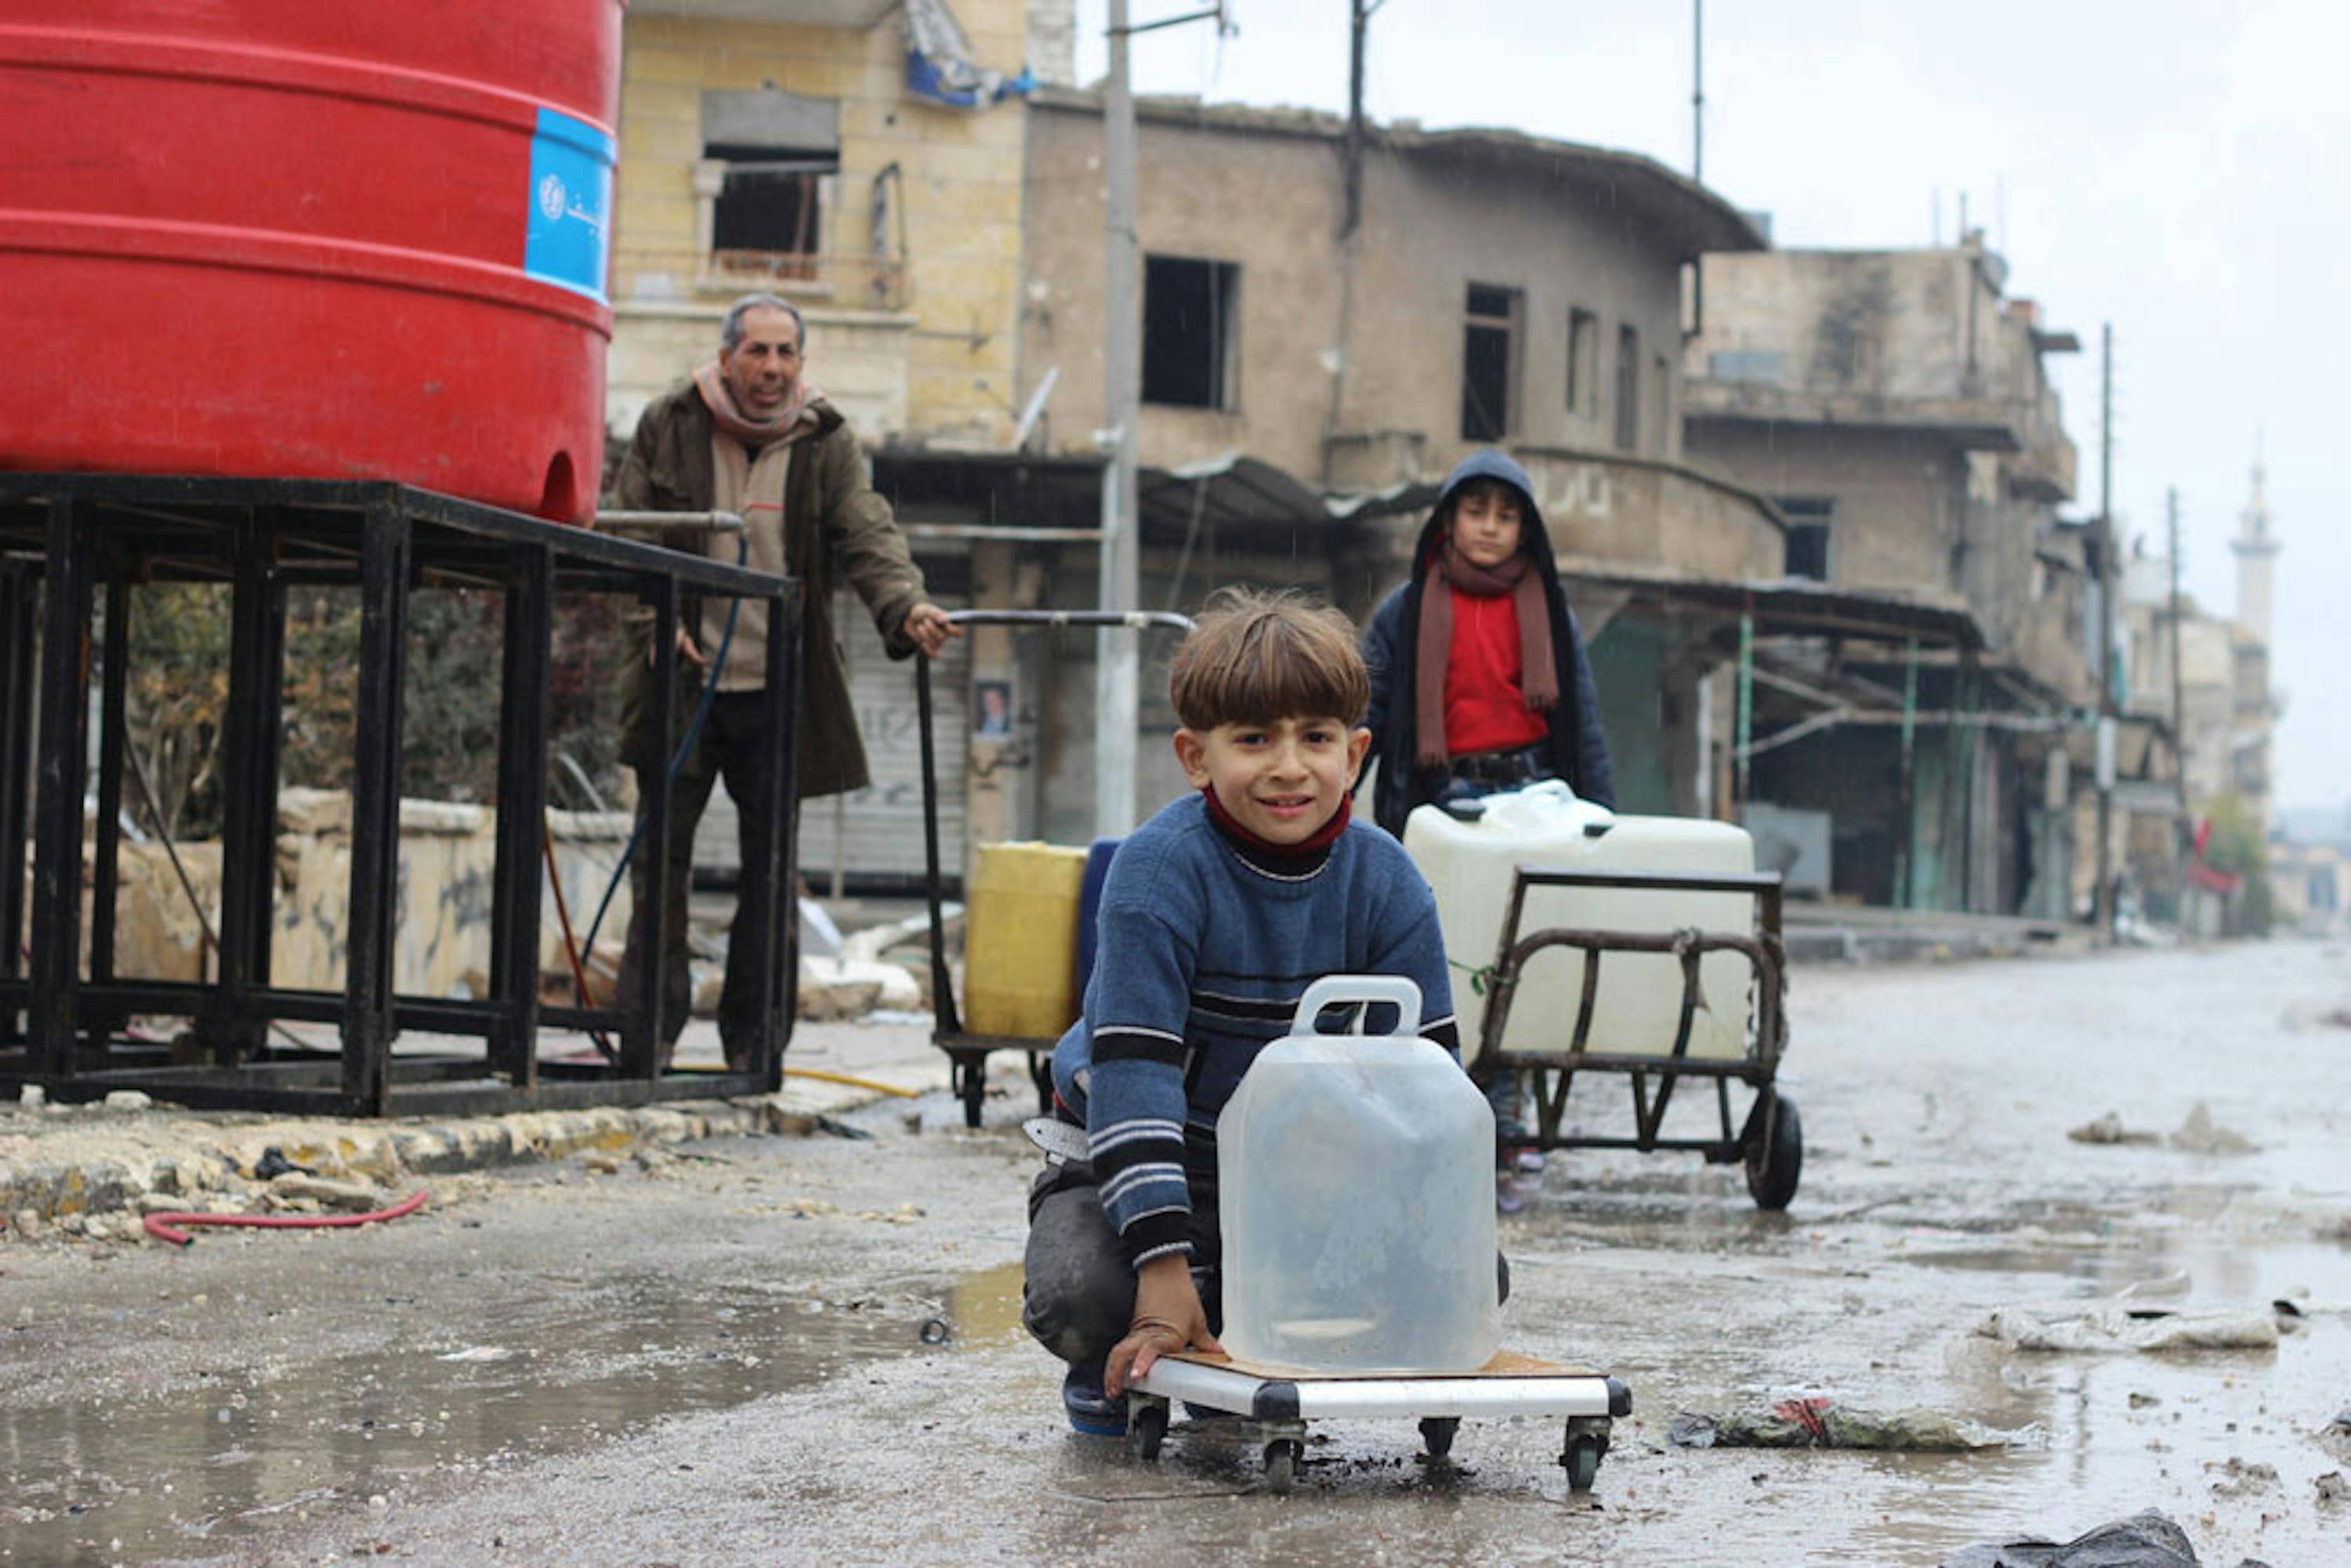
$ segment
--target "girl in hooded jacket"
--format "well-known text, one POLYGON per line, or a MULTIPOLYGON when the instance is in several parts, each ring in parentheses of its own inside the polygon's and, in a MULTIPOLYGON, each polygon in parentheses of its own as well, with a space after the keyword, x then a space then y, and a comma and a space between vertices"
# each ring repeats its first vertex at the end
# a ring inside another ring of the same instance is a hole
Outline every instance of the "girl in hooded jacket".
MULTIPOLYGON (((1373 810, 1379 825, 1401 839, 1408 815, 1418 806, 1559 778, 1583 798, 1613 807, 1613 778, 1590 663, 1560 583, 1552 546, 1525 471, 1509 456, 1489 449, 1468 457, 1448 476, 1416 548, 1414 576, 1387 595, 1372 618, 1363 647, 1372 677, 1370 760, 1378 760, 1373 810)), ((1504 1144, 1521 1134, 1517 1078, 1480 1074, 1504 1144)), ((1531 1154, 1504 1166, 1507 1178, 1540 1173, 1541 1155, 1531 1154)), ((1506 1210, 1521 1202, 1521 1182, 1507 1179, 1497 1188, 1506 1210)))

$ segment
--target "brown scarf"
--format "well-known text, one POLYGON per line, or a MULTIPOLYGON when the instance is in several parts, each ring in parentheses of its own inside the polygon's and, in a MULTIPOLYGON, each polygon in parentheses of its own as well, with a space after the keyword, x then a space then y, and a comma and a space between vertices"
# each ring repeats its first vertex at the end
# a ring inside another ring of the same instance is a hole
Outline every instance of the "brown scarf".
POLYGON ((777 415, 767 421, 754 421, 740 411, 716 360, 698 366, 692 374, 695 384, 718 429, 757 449, 789 434, 822 393, 806 382, 799 382, 793 398, 777 415))
POLYGON ((1511 594, 1519 627, 1524 697, 1530 711, 1550 712, 1561 698, 1550 623, 1541 574, 1532 559, 1522 553, 1494 568, 1480 567, 1464 558, 1447 537, 1432 558, 1424 581, 1416 646, 1416 759, 1421 766, 1441 766, 1449 759, 1445 727, 1445 690, 1454 628, 1450 588, 1481 598, 1511 594))

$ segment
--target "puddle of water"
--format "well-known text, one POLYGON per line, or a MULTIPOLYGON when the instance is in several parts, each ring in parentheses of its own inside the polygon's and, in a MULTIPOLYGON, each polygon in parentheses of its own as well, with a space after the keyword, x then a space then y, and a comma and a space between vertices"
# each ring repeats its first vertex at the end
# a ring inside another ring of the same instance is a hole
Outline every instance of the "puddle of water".
POLYGON ((949 1291, 946 1316, 957 1342, 975 1346, 1015 1343, 1027 1338, 1021 1321, 1025 1270, 1020 1262, 1015 1261, 964 1277, 949 1291))
POLYGON ((596 1292, 573 1317, 506 1336, 475 1324, 453 1333, 496 1335, 482 1344, 413 1333, 403 1345, 210 1378, 197 1387, 122 1402, 0 1410, 0 1470, 10 1481, 0 1505, 0 1561, 63 1565, 141 1560, 243 1535, 277 1515, 401 1490, 435 1472, 486 1470, 528 1457, 588 1447, 669 1414, 727 1406, 819 1382, 854 1360, 918 1351, 924 1311, 875 1301, 854 1306, 700 1283, 682 1301, 673 1281, 643 1279, 596 1292))

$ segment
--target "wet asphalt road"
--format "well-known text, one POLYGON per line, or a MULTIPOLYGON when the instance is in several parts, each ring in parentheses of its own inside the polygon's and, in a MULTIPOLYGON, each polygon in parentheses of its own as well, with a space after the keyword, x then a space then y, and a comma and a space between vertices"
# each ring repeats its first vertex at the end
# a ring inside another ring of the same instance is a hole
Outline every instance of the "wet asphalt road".
MULTIPOLYGON (((1425 1463, 1408 1422, 1319 1426, 1294 1496, 1265 1495, 1254 1450, 1180 1427, 1155 1468, 1066 1429, 1052 1364, 1016 1327, 1027 1150, 1008 1125, 1026 1107, 1008 1075, 999 1129, 967 1135, 942 1098, 916 1133, 896 1102, 859 1115, 876 1138, 729 1140, 601 1175, 581 1165, 507 1174, 414 1219, 352 1233, 211 1235, 187 1251, 34 1245, 0 1253, 0 1563, 309 1563, 354 1557, 437 1563, 1382 1562, 1934 1564, 1962 1544, 2032 1531, 2061 1538, 2149 1506, 2181 1521, 2208 1563, 2351 1563, 2351 1504, 2321 1501, 2315 1479, 2351 1462, 2328 1424, 2351 1403, 2351 1031, 2325 1020, 2351 1001, 2351 962, 2342 950, 2284 943, 2203 953, 2124 953, 2075 960, 1795 973, 1784 1085, 1807 1133, 1803 1186, 1789 1215, 1757 1214, 1739 1174, 1677 1155, 1556 1155, 1534 1204, 1501 1225, 1516 1279, 1504 1338, 1516 1350, 1614 1371, 1636 1396, 1589 1497, 1567 1494, 1554 1423, 1466 1423, 1450 1467, 1425 1463), (2255 1309, 2294 1294, 2309 1313, 2275 1350, 2106 1356, 2014 1352, 1973 1332, 1991 1308, 2159 1285, 2166 1306, 2255 1309), (1675 1411, 1750 1412, 1798 1394, 1878 1411, 1917 1406, 2036 1436, 2032 1446, 1970 1456, 1677 1449, 1664 1437, 1675 1411), (2090 1145, 2065 1132, 2108 1112, 2130 1133, 2171 1134, 2197 1106, 2250 1149, 2201 1154, 2158 1138, 2090 1145)), ((1580 1085, 1571 1116, 1595 1132, 1625 1124, 1622 1079, 1580 1085)))

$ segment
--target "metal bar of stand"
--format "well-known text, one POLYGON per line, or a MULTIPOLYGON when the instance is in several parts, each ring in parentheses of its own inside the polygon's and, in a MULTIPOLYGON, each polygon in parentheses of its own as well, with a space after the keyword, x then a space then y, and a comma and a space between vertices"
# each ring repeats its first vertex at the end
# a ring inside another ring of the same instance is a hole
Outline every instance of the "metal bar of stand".
MULTIPOLYGON (((282 519, 273 509, 260 509, 254 523, 260 575, 260 612, 253 676, 254 706, 251 766, 260 840, 245 903, 247 922, 246 988, 265 987, 270 983, 276 887, 275 859, 281 761, 289 586, 277 564, 282 519)), ((256 1027, 246 1043, 248 1050, 259 1046, 265 1031, 256 1027)))
POLYGON ((363 521, 360 664, 356 710, 346 1001, 343 1024, 342 1091, 350 1113, 381 1116, 388 1108, 391 1043, 396 1028, 392 1011, 391 962, 396 892, 404 649, 412 530, 410 519, 392 505, 371 507, 363 521))
MULTIPOLYGON (((108 551, 101 572, 104 581, 99 734, 99 761, 93 847, 89 980, 93 985, 114 978, 123 783, 123 747, 127 743, 126 728, 128 640, 127 584, 118 563, 108 551)), ((102 1040, 110 1031, 110 1020, 101 1016, 92 1021, 91 1035, 102 1040)))
POLYGON ((26 849, 29 807, 29 745, 33 726, 34 625, 37 598, 30 562, 0 558, 0 1043, 22 1037, 26 849))
POLYGON ((543 547, 510 546, 504 608, 501 706, 489 996, 496 1008, 487 1042, 490 1060, 516 1089, 528 1090, 535 1081, 539 980, 539 931, 542 896, 541 837, 547 805, 547 738, 552 630, 552 557, 543 547))
POLYGON ((634 862, 634 887, 651 894, 632 901, 632 920, 640 936, 636 1024, 622 1032, 620 1068, 625 1076, 649 1080, 657 1075, 660 1054, 668 1038, 665 1019, 670 831, 674 790, 669 763, 683 737, 677 721, 679 584, 666 577, 653 586, 653 673, 650 751, 639 767, 642 829, 634 862))
POLYGON ((261 1033, 247 1004, 251 989, 259 977, 254 973, 254 952, 267 925, 255 917, 254 905, 267 897, 274 856, 275 799, 261 793, 273 772, 264 753, 275 729, 264 727, 260 715, 269 685, 264 674, 268 641, 263 629, 267 614, 264 549, 257 527, 247 526, 234 536, 228 682, 222 750, 223 810, 219 938, 215 987, 196 1020, 196 1033, 222 1067, 233 1067, 258 1048, 261 1033))
POLYGON ((72 1078, 80 984, 80 832, 86 775, 89 616, 91 604, 91 535, 81 527, 83 504, 71 495, 50 497, 46 517, 46 629, 41 653, 37 798, 35 803, 36 852, 31 938, 32 959, 28 1034, 32 1069, 60 1082, 72 1078))

